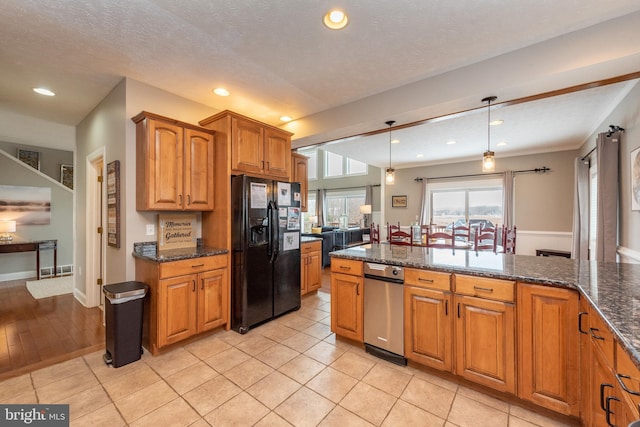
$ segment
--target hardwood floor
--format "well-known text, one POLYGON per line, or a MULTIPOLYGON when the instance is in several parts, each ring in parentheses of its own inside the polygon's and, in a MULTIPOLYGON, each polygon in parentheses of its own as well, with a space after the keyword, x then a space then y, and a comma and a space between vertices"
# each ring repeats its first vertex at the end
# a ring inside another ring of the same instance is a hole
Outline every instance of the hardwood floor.
POLYGON ((33 298, 26 288, 26 282, 22 280, 0 282, 0 380, 47 366, 104 348, 105 331, 102 322, 102 311, 98 308, 85 308, 70 294, 51 297, 37 300, 33 298))

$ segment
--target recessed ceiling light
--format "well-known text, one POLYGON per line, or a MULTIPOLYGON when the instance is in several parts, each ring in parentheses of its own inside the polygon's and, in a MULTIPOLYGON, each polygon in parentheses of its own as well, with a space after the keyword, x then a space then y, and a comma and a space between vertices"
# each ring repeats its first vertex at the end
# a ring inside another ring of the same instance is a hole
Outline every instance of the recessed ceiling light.
POLYGON ((33 91, 39 94, 47 96, 55 96, 55 93, 52 91, 48 89, 40 87, 35 87, 37 88, 33 88, 33 91))
POLYGON ((419 158, 423 157, 425 155, 421 154, 417 154, 416 157, 419 158))
POLYGON ((391 143, 392 144, 396 144, 400 143, 400 140, 398 139, 394 139, 390 141, 391 143))
POLYGON ((450 140, 446 142, 447 145, 451 145, 456 144, 456 141, 454 140, 450 140))
POLYGON ((289 116, 284 115, 280 117, 280 120, 284 122, 289 122, 293 120, 290 116, 289 116))
POLYGON ((505 146, 509 144, 505 141, 500 141, 502 142, 497 143, 497 146, 505 146))
POLYGON ((230 95, 230 92, 224 88, 220 87, 214 89, 213 92, 218 95, 221 96, 225 97, 230 95))
POLYGON ((489 123, 492 126, 500 125, 504 123, 504 120, 494 120, 489 123))
POLYGON ((336 30, 343 29, 348 23, 348 16, 342 11, 338 9, 332 9, 324 16, 323 21, 324 25, 329 28, 336 30))

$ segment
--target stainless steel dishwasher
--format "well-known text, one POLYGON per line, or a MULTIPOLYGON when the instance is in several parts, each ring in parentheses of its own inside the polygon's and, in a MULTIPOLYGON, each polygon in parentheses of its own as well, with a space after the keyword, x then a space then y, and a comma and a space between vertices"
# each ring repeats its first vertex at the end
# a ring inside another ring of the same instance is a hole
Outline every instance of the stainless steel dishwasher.
POLYGON ((364 340, 366 351, 376 356, 400 365, 406 365, 407 361, 404 355, 403 300, 404 268, 396 266, 364 262, 364 340))

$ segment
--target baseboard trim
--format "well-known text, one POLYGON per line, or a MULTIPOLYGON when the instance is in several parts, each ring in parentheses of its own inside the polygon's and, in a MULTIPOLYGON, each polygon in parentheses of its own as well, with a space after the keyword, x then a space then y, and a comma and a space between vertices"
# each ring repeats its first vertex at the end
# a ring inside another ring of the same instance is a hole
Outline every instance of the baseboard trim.
POLYGON ((16 280, 20 280, 31 279, 37 277, 36 269, 32 271, 26 271, 0 274, 0 282, 16 280))
POLYGON ((623 257, 632 261, 632 263, 640 263, 640 251, 638 251, 628 248, 621 246, 620 245, 617 249, 617 253, 622 257, 623 257))

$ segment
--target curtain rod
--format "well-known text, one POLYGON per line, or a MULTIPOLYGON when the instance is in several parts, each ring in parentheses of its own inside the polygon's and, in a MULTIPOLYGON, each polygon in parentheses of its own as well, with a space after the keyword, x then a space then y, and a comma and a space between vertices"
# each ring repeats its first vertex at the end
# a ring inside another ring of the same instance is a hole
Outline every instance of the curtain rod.
MULTIPOLYGON (((334 188, 327 188, 323 189, 326 191, 337 190, 345 190, 358 189, 362 189, 360 188, 366 189, 367 185, 363 185, 365 186, 354 186, 350 187, 334 188)), ((382 185, 380 184, 371 184, 371 187, 379 187, 382 185)), ((312 191, 319 190, 320 188, 313 190, 309 190, 312 191)))
MULTIPOLYGON (((427 177, 428 180, 445 179, 462 178, 473 177, 486 176, 503 175, 505 172, 497 172, 495 173, 469 174, 465 175, 449 176, 431 177, 427 177)), ((539 168, 525 170, 521 170, 513 171, 513 173, 527 173, 531 172, 538 173, 544 173, 552 170, 544 165, 543 167, 539 168)), ((416 177, 415 180, 417 182, 422 182, 425 177, 416 177)))

